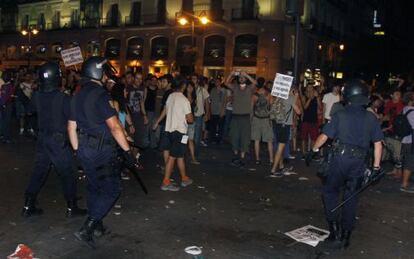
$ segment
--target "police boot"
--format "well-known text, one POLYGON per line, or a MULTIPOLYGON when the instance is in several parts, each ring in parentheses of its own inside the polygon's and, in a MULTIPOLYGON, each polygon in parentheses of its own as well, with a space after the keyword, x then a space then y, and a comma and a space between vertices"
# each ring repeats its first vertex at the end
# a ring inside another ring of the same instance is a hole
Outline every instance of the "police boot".
POLYGON ((84 216, 87 214, 87 210, 86 209, 82 209, 77 206, 77 200, 75 199, 71 200, 68 200, 67 203, 67 207, 66 216, 70 218, 73 217, 80 216, 84 216))
POLYGON ((331 242, 340 241, 340 233, 341 235, 340 224, 337 222, 329 222, 329 229, 330 233, 326 241, 331 242))
POLYGON ((341 243, 342 249, 347 249, 349 247, 350 243, 350 237, 352 232, 348 230, 343 230, 342 233, 341 239, 341 243))
POLYGON ((79 240, 84 242, 87 246, 93 249, 97 248, 96 247, 95 242, 93 238, 94 228, 95 230, 98 221, 92 219, 88 217, 87 219, 79 231, 74 233, 75 237, 79 240))
POLYGON ((94 231, 94 236, 98 238, 102 237, 104 235, 109 233, 108 229, 103 225, 103 221, 101 220, 100 219, 97 223, 97 224, 94 231))
POLYGON ((21 214, 23 217, 27 217, 39 215, 43 214, 43 210, 40 208, 36 208, 35 204, 36 202, 36 196, 34 195, 29 195, 31 196, 26 196, 24 207, 21 214))

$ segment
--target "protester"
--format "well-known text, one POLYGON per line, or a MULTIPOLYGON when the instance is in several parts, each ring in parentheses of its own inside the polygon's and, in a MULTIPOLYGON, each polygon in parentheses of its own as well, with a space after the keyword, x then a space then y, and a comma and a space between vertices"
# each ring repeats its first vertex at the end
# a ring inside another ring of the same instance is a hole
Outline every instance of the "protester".
MULTIPOLYGON (((157 127, 159 124, 160 138, 159 150, 163 152, 163 154, 164 165, 166 165, 169 155, 168 144, 168 140, 167 135, 165 131, 165 122, 166 122, 165 118, 161 118, 156 121, 156 126, 152 128, 155 130, 159 127, 157 127)), ((161 79, 161 87, 164 91, 164 94, 161 101, 161 105, 160 107, 161 111, 160 115, 164 112, 165 114, 165 106, 168 98, 170 94, 174 92, 174 90, 172 87, 173 82, 173 78, 170 74, 163 76, 161 79)))
POLYGON ((252 107, 251 134, 251 138, 254 142, 255 160, 255 165, 261 165, 260 152, 260 142, 262 141, 267 144, 269 159, 270 164, 273 164, 273 133, 270 118, 270 110, 271 96, 268 90, 264 88, 264 78, 258 78, 257 83, 257 91, 252 97, 251 105, 252 107))
POLYGON ((305 94, 303 101, 304 107, 303 117, 301 125, 301 133, 302 149, 303 157, 308 152, 319 134, 318 119, 318 106, 321 105, 318 92, 314 88, 313 86, 307 86, 305 94))
POLYGON ((186 81, 182 80, 175 83, 174 88, 174 93, 171 93, 167 100, 165 108, 154 126, 157 127, 159 122, 166 117, 165 132, 166 130, 166 148, 169 152, 169 156, 165 168, 164 178, 161 186, 161 190, 166 191, 180 191, 179 187, 172 184, 170 178, 176 161, 181 177, 181 186, 186 187, 192 184, 194 182, 186 175, 186 168, 184 158, 186 150, 186 146, 188 141, 187 128, 189 124, 193 123, 193 117, 191 111, 191 105, 190 103, 183 93, 186 87, 186 81))
POLYGON ((33 82, 32 76, 29 72, 24 75, 24 81, 20 83, 16 92, 17 97, 16 102, 16 113, 19 120, 20 129, 19 134, 22 135, 26 130, 30 135, 34 135, 34 131, 32 119, 31 114, 29 107, 30 102, 34 89, 35 91, 35 86, 33 82))
POLYGON ((145 126, 148 122, 148 118, 145 109, 145 99, 144 101, 145 90, 142 79, 142 74, 136 74, 133 78, 131 74, 127 74, 126 80, 128 85, 127 87, 128 95, 128 105, 131 111, 132 118, 135 130, 134 139, 135 145, 140 146, 138 147, 144 148, 148 146, 148 144, 145 139, 145 126))
MULTIPOLYGON (((414 193, 414 186, 410 186, 410 180, 412 173, 414 170, 414 147, 412 139, 414 132, 407 136, 402 139, 402 152, 403 162, 404 168, 403 166, 402 182, 400 190, 403 192, 414 193)), ((412 129, 414 130, 414 111, 409 113, 408 112, 414 109, 414 92, 406 92, 403 99, 405 107, 403 109, 403 113, 406 114, 408 113, 407 118, 412 129)))
MULTIPOLYGON (((188 124, 187 134, 188 136, 188 143, 191 159, 191 163, 195 165, 199 165, 201 163, 196 159, 195 152, 195 146, 194 142, 195 126, 193 122, 192 124, 188 124)), ((187 98, 190 103, 191 107, 192 114, 194 117, 194 111, 196 107, 197 103, 196 98, 196 92, 194 83, 192 81, 188 81, 186 87, 184 91, 184 94, 187 98)))
POLYGON ((11 125, 14 96, 15 89, 14 85, 12 81, 12 76, 11 72, 3 72, 2 77, 3 84, 0 87, 0 137, 2 142, 7 144, 11 142, 11 125))
MULTIPOLYGON (((145 98, 144 96, 145 109, 147 116, 148 120, 148 124, 146 125, 153 125, 157 117, 156 110, 156 105, 158 86, 158 81, 156 77, 155 76, 151 76, 148 81, 149 81, 147 86, 146 87, 145 98)), ((151 126, 147 126, 144 138, 145 138, 145 143, 149 143, 150 148, 155 148, 157 145, 158 140, 157 140, 156 136, 156 132, 152 130, 151 126)))
POLYGON ((297 104, 298 98, 298 93, 293 89, 290 90, 289 96, 287 100, 277 97, 273 98, 270 111, 270 117, 272 121, 273 127, 274 132, 277 139, 278 143, 277 149, 275 154, 271 171, 271 177, 283 177, 286 172, 283 162, 283 158, 282 158, 285 147, 288 143, 289 139, 289 134, 293 121, 293 113, 300 115, 301 113, 300 105, 297 104))
POLYGON ((215 142, 220 145, 223 137, 223 133, 225 114, 226 102, 227 92, 218 79, 214 79, 212 82, 213 87, 210 92, 211 108, 211 114, 209 131, 210 133, 210 142, 215 142))
POLYGON ((228 77, 225 83, 228 88, 232 89, 233 93, 233 104, 232 119, 230 127, 230 135, 233 153, 232 165, 243 167, 245 164, 245 155, 249 148, 251 136, 251 126, 250 122, 251 106, 251 99, 257 84, 256 80, 254 79, 245 72, 232 72, 228 77))
POLYGON ((339 82, 337 82, 339 81, 335 82, 332 88, 332 91, 324 95, 322 100, 323 106, 323 110, 325 123, 326 123, 331 120, 331 115, 330 115, 333 104, 339 102, 340 100, 340 90, 341 86, 339 82))
POLYGON ((209 120, 210 105, 208 100, 210 96, 206 88, 204 88, 202 78, 195 74, 191 76, 191 81, 195 84, 196 90, 196 105, 194 113, 195 117, 194 116, 195 130, 194 139, 195 147, 195 151, 196 157, 199 153, 200 146, 203 136, 203 129, 205 122, 209 120))

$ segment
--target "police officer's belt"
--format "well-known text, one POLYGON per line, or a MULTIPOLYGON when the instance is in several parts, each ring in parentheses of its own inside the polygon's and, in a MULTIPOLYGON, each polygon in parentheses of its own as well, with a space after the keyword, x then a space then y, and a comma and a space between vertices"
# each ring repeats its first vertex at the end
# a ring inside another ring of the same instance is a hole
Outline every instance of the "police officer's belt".
POLYGON ((84 144, 91 148, 100 150, 102 147, 107 146, 115 146, 115 142, 112 138, 110 139, 106 139, 102 136, 97 136, 89 134, 85 132, 79 131, 80 142, 83 144, 84 144))
POLYGON ((334 154, 349 156, 360 159, 365 159, 367 155, 368 151, 368 150, 358 146, 348 144, 340 143, 335 143, 333 146, 333 150, 334 154))

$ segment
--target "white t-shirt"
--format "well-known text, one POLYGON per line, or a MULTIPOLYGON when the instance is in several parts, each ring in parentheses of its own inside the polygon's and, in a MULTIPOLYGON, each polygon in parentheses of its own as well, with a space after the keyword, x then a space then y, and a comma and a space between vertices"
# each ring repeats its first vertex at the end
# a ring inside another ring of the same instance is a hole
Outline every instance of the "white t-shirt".
POLYGON ((203 115, 205 114, 205 110, 204 106, 205 102, 209 97, 210 96, 208 92, 204 87, 198 86, 196 89, 196 108, 194 114, 194 115, 198 117, 203 115))
POLYGON ((183 134, 187 134, 187 124, 186 115, 191 113, 191 107, 190 103, 186 97, 180 92, 175 92, 170 94, 166 102, 166 107, 165 105, 166 113, 166 119, 165 132, 172 132, 177 131, 183 134))
POLYGON ((325 108, 324 117, 325 119, 330 120, 331 119, 330 114, 330 112, 332 108, 333 104, 340 101, 340 97, 338 93, 338 95, 335 95, 332 92, 325 94, 323 97, 322 103, 325 104, 325 108))

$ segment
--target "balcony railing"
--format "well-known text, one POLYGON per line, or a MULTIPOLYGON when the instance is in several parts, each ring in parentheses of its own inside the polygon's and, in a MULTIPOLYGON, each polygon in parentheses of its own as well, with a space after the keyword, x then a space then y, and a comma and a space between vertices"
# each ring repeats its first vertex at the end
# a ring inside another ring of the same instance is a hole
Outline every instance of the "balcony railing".
POLYGON ((246 8, 240 8, 232 9, 232 20, 258 20, 259 16, 259 11, 258 7, 255 7, 250 9, 246 8))
POLYGON ((157 14, 147 14, 139 16, 138 19, 132 19, 132 17, 128 16, 123 20, 119 19, 118 20, 110 18, 88 18, 80 19, 80 16, 75 17, 71 17, 71 19, 64 22, 61 20, 45 24, 33 24, 24 26, 20 26, 4 25, 0 28, 0 32, 7 33, 17 32, 30 27, 36 28, 40 30, 54 30, 67 29, 90 28, 110 27, 131 26, 158 25, 162 25, 166 23, 167 13, 161 14, 155 13, 157 14))

